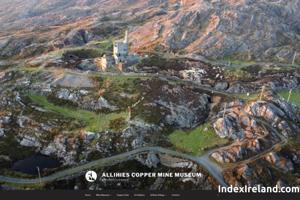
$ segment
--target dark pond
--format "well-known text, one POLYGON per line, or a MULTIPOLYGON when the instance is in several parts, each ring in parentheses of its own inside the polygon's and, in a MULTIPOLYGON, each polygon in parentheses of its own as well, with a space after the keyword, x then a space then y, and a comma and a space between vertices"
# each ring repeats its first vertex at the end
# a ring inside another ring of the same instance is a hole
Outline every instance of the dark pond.
POLYGON ((37 168, 38 166, 41 172, 42 173, 44 169, 51 169, 59 167, 61 164, 59 161, 53 158, 46 156, 38 154, 37 154, 35 155, 34 155, 18 161, 13 164, 12 169, 16 171, 28 174, 34 175, 38 175, 38 171, 37 168))

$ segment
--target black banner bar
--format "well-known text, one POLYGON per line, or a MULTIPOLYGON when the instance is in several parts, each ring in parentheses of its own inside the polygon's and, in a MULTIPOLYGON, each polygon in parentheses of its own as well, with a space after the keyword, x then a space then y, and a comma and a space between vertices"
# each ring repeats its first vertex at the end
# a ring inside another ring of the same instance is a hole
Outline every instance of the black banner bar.
POLYGON ((60 191, 57 190, 53 191, 0 191, 0 200, 18 200, 22 199, 39 200, 45 200, 49 199, 54 200, 97 200, 102 199, 106 200, 114 199, 118 200, 127 199, 156 199, 174 199, 172 200, 180 199, 191 200, 195 199, 224 200, 245 200, 249 199, 262 200, 266 199, 287 200, 299 199, 299 194, 281 194, 277 193, 269 194, 256 194, 252 193, 244 194, 221 194, 216 191, 163 191, 98 191, 60 191))

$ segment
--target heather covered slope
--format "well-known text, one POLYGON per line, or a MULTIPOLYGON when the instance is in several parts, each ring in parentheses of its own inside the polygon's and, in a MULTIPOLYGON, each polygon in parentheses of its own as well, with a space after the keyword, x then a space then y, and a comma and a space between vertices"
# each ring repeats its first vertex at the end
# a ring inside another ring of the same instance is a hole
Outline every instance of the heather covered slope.
MULTIPOLYGON (((217 0, 132 0, 58 0, 51 1, 17 0, 9 1, 0 0, 0 48, 2 57, 7 57, 21 53, 18 49, 34 45, 39 47, 39 51, 51 50, 53 45, 61 42, 68 33, 77 28, 87 29, 95 38, 102 36, 101 29, 112 27, 119 31, 129 27, 132 51, 147 51, 158 47, 162 50, 171 50, 176 52, 200 54, 208 58, 219 59, 229 58, 243 60, 254 60, 282 62, 291 63, 294 57, 296 62, 300 62, 300 55, 294 53, 300 51, 300 30, 299 15, 300 4, 298 0, 285 1, 281 0, 225 0, 221 1, 217 0), (39 38, 42 33, 43 37, 39 38)), ((53 46, 61 48, 62 45, 53 46)))
POLYGON ((300 16, 298 11, 300 7, 300 2, 296 0, 286 1, 237 0, 216 1, 194 0, 185 0, 184 3, 175 7, 161 8, 167 10, 165 15, 155 17, 134 31, 133 36, 133 44, 134 48, 141 48, 150 43, 160 43, 164 46, 176 51, 181 51, 191 53, 198 53, 211 58, 235 57, 241 59, 254 60, 272 60, 276 61, 291 60, 295 51, 299 51, 300 16))

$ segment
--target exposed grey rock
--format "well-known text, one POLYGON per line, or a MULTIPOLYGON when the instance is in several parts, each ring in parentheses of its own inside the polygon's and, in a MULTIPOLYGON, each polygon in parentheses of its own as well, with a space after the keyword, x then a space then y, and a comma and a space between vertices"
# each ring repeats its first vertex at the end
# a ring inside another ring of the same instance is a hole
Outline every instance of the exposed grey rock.
POLYGON ((297 106, 287 102, 285 100, 281 99, 275 99, 273 100, 285 114, 286 115, 295 122, 300 123, 300 110, 298 106, 297 108, 297 106))
POLYGON ((74 89, 83 88, 91 88, 95 87, 95 85, 92 79, 88 76, 84 76, 69 74, 67 74, 60 78, 55 80, 52 84, 53 86, 57 86, 71 88, 76 88, 74 89))
POLYGON ((20 145, 27 147, 41 147, 41 146, 40 142, 34 137, 26 136, 23 138, 22 139, 20 143, 20 145))
POLYGON ((154 152, 150 152, 147 154, 147 158, 145 162, 145 165, 149 167, 150 168, 156 168, 157 166, 160 162, 159 158, 157 156, 154 152))
POLYGON ((98 136, 98 134, 94 132, 84 132, 85 139, 88 141, 91 141, 97 138, 98 136))
MULTIPOLYGON (((251 113, 256 116, 260 117, 264 117, 271 122, 275 123, 279 120, 281 120, 278 118, 281 118, 285 116, 284 112, 279 108, 274 105, 275 104, 264 102, 255 102, 251 104, 249 108, 251 113)), ((248 112, 248 109, 247 110, 248 112)))
POLYGON ((41 55, 33 59, 28 62, 28 65, 32 66, 41 67, 56 66, 60 66, 65 65, 65 61, 63 59, 62 55, 55 54, 55 52, 51 53, 50 53, 43 55, 41 55))
POLYGON ((79 97, 77 94, 78 93, 75 93, 67 89, 62 89, 60 90, 59 90, 57 94, 58 98, 66 100, 69 100, 74 102, 78 101, 79 97))
POLYGON ((79 145, 76 139, 70 139, 64 136, 60 135, 59 135, 54 138, 53 142, 50 143, 39 152, 45 155, 50 155, 55 156, 63 160, 63 164, 66 165, 72 165, 76 163, 75 160, 77 155, 77 151, 79 147, 79 145))
POLYGON ((222 90, 227 90, 229 86, 228 82, 219 82, 215 85, 214 89, 215 87, 215 90, 224 91, 222 90))
POLYGON ((227 92, 232 93, 238 94, 243 93, 249 92, 249 90, 247 89, 242 85, 238 83, 238 84, 231 85, 227 90, 227 92))
POLYGON ((24 128, 25 124, 31 121, 31 119, 25 116, 19 116, 17 120, 17 123, 19 127, 24 128))
POLYGON ((76 67, 81 70, 88 71, 97 71, 98 68, 97 67, 95 63, 91 60, 85 59, 86 60, 82 60, 76 67))
POLYGON ((258 117, 262 117, 269 122, 273 126, 279 128, 282 134, 286 136, 290 136, 295 134, 294 130, 298 130, 299 128, 299 109, 296 107, 289 104, 283 100, 281 99, 273 98, 272 96, 268 96, 269 100, 268 102, 263 101, 255 102, 254 102, 248 106, 245 110, 247 112, 258 117), (292 125, 285 120, 288 118, 293 121, 292 125))
POLYGON ((186 160, 175 157, 169 155, 165 155, 161 154, 159 155, 160 159, 160 163, 165 166, 167 167, 176 168, 194 169, 195 166, 193 162, 186 160))
POLYGON ((96 105, 94 106, 96 109, 100 109, 105 108, 112 110, 117 110, 117 107, 109 104, 109 103, 104 97, 100 97, 98 100, 96 105))
POLYGON ((1 125, 2 124, 7 124, 11 122, 12 120, 12 113, 6 113, 5 115, 0 117, 0 127, 1 125))
POLYGON ((244 132, 240 127, 239 122, 237 121, 238 119, 233 117, 229 115, 226 115, 224 119, 222 118, 218 119, 213 125, 214 128, 217 134, 222 138, 243 139, 244 137, 244 132))
POLYGON ((150 138, 154 136, 152 135, 157 132, 159 129, 159 127, 157 125, 145 123, 144 121, 140 120, 132 120, 134 121, 129 121, 129 126, 122 131, 122 133, 121 137, 127 140, 131 140, 131 145, 133 149, 135 149, 146 145, 145 137, 146 139, 146 137, 150 138))
POLYGON ((196 68, 190 68, 192 69, 184 70, 180 71, 179 74, 183 79, 192 80, 198 82, 202 83, 201 82, 203 75, 207 74, 207 73, 204 69, 196 68))
POLYGON ((144 140, 143 136, 138 136, 132 141, 131 145, 133 149, 136 149, 144 146, 145 143, 144 140))
POLYGON ((191 102, 183 102, 179 104, 171 103, 173 102, 156 101, 157 104, 166 108, 169 112, 165 117, 165 123, 179 128, 192 128, 196 126, 204 117, 205 119, 205 115, 203 115, 207 110, 209 106, 208 96, 206 95, 201 95, 196 99, 191 102))
POLYGON ((0 57, 9 57, 20 54, 23 49, 27 46, 30 46, 32 43, 33 39, 28 37, 26 38, 17 38, 11 37, 7 40, 1 40, 0 43, 2 43, 0 46, 2 46, 0 49, 0 57))
POLYGON ((5 134, 4 129, 2 128, 0 128, 0 138, 4 136, 5 134))

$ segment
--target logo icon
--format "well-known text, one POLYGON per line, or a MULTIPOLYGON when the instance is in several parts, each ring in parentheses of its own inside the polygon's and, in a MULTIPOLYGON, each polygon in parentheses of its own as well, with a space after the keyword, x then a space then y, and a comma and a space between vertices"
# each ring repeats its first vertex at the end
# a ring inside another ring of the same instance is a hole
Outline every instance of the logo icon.
POLYGON ((91 183, 96 181, 97 179, 97 173, 94 171, 88 171, 87 173, 86 171, 85 177, 88 182, 92 182, 91 183))

